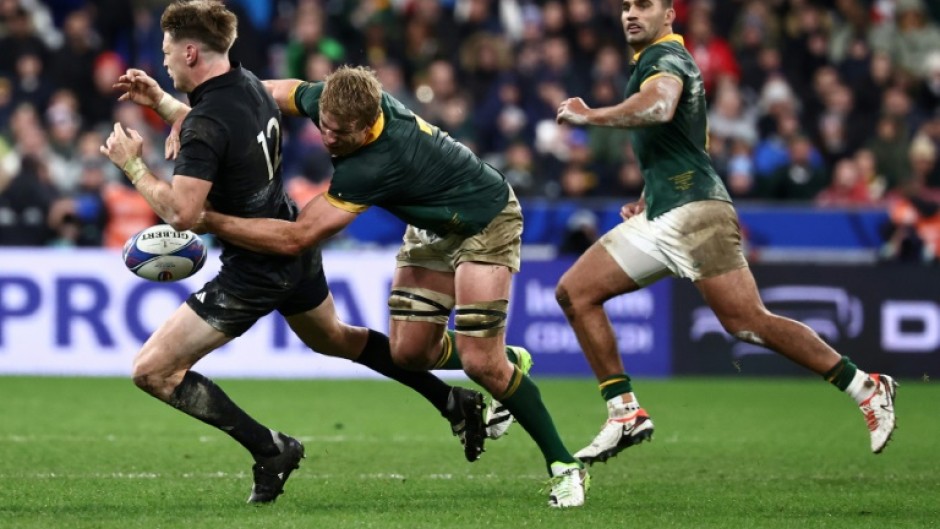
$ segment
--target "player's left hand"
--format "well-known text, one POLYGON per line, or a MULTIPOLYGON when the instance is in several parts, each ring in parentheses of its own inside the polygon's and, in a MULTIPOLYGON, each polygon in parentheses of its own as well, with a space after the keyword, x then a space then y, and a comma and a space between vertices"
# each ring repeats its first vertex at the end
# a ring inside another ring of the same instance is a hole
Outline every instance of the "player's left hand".
POLYGON ((126 133, 120 123, 116 122, 113 130, 106 140, 104 145, 99 148, 100 152, 105 155, 117 166, 123 169, 125 165, 131 158, 140 158, 142 153, 143 139, 136 130, 128 128, 126 133))
POLYGON ((556 121, 560 124, 566 123, 574 125, 583 125, 587 124, 587 114, 590 109, 581 97, 577 98, 571 98, 567 99, 560 104, 557 112, 556 121))

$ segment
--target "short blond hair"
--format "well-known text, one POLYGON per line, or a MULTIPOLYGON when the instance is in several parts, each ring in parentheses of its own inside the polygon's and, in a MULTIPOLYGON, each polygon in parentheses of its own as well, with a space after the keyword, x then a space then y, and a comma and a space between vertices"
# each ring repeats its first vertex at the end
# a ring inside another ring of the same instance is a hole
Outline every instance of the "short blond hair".
POLYGON ((321 110, 328 113, 340 122, 351 124, 356 127, 363 127, 373 124, 381 112, 381 102, 382 88, 372 69, 360 66, 354 67, 343 65, 326 78, 319 104, 321 110))

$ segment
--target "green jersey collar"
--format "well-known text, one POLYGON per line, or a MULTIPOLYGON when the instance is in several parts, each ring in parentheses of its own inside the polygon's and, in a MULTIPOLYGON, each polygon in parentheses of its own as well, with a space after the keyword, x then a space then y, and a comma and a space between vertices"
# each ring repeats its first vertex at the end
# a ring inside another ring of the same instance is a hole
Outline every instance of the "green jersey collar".
POLYGON ((666 42, 677 42, 684 46, 684 40, 682 36, 678 34, 674 33, 670 33, 658 39, 644 48, 639 52, 633 55, 633 62, 637 62, 641 54, 648 49, 654 45, 666 42))

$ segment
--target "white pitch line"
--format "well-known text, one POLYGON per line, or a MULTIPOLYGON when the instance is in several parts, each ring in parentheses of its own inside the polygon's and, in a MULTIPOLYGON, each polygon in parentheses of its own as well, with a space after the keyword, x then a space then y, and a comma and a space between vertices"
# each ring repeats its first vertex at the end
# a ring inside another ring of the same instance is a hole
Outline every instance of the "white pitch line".
MULTIPOLYGON (((152 472, 70 473, 46 472, 30 474, 0 474, 0 480, 17 479, 45 479, 49 480, 64 479, 104 479, 127 480, 190 479, 202 480, 207 479, 246 479, 251 477, 247 472, 231 472, 217 471, 204 473, 184 473, 180 474, 152 472)), ((534 480, 547 479, 544 475, 525 474, 521 475, 477 474, 458 475, 447 473, 417 474, 381 473, 339 474, 300 472, 292 475, 292 481, 296 479, 314 480, 341 479, 347 480, 351 478, 362 480, 398 481, 410 479, 420 479, 454 481, 467 480, 471 481, 490 480, 534 480)))

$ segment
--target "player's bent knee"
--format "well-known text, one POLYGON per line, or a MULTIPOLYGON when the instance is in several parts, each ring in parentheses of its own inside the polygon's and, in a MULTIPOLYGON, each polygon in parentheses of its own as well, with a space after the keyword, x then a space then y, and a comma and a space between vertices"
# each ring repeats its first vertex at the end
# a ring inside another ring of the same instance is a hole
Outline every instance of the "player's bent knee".
POLYGON ((430 369, 432 363, 426 351, 422 348, 393 343, 391 349, 391 353, 392 359, 396 366, 409 370, 416 371, 422 371, 430 369))
POLYGON ((749 330, 738 330, 732 334, 738 339, 745 342, 757 345, 765 345, 764 339, 757 333, 753 331, 749 330))
POLYGON ((446 294, 423 288, 400 287, 392 290, 388 300, 391 320, 419 321, 447 325, 451 310, 454 306, 454 298, 446 294))
POLYGON ((473 337, 491 337, 500 334, 506 326, 508 300, 503 299, 497 300, 456 306, 455 313, 455 333, 473 337))
POLYGON ((573 308, 571 298, 566 284, 562 280, 557 286, 555 292, 555 297, 556 301, 563 311, 567 312, 573 308))

